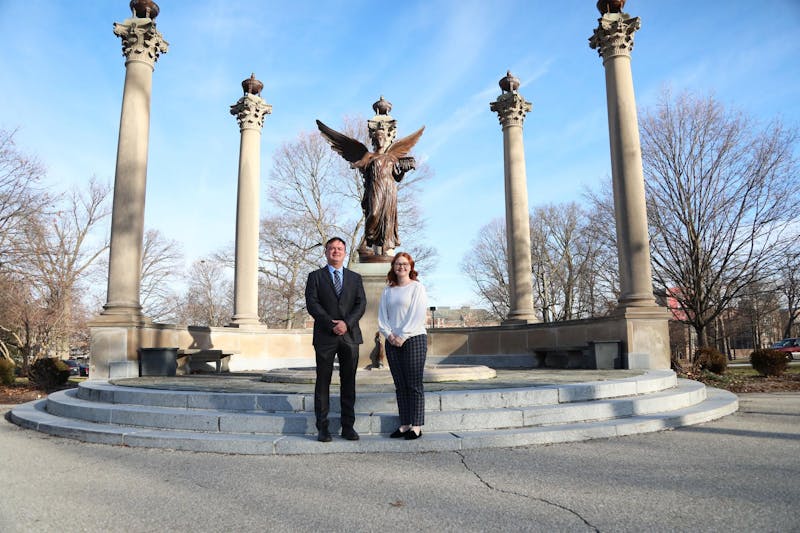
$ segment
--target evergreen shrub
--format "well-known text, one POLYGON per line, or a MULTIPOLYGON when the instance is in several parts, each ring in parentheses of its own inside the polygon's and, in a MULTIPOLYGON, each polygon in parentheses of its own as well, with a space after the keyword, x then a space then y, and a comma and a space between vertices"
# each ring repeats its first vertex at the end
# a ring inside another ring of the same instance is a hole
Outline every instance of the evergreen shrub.
POLYGON ((752 352, 750 356, 750 361, 753 368, 763 376, 780 376, 785 372, 789 364, 786 353, 777 350, 767 349, 759 349, 752 352))
POLYGON ((15 365, 13 361, 4 358, 0 358, 0 382, 4 385, 12 385, 15 381, 15 365))
POLYGON ((38 389, 49 392, 67 383, 70 375, 70 369, 68 365, 60 360, 52 358, 43 358, 34 362, 31 366, 29 372, 29 379, 38 389))
POLYGON ((708 347, 700 348, 695 352, 695 365, 700 370, 706 370, 716 374, 724 374, 727 368, 727 357, 723 354, 714 348, 708 347))

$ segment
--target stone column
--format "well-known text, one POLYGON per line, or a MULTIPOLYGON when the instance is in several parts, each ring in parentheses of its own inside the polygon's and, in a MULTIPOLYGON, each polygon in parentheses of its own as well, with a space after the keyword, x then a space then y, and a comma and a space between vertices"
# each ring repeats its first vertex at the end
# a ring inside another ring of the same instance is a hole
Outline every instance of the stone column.
POLYGON ((591 48, 597 49, 605 68, 608 116, 620 281, 619 308, 656 306, 653 294, 649 245, 649 240, 641 150, 635 98, 630 63, 634 32, 640 28, 640 19, 622 12, 618 2, 599 2, 598 6, 603 14, 593 35, 589 40, 591 48))
POLYGON ((605 68, 607 104, 620 281, 620 294, 616 314, 618 335, 623 344, 626 368, 670 368, 670 358, 668 322, 669 314, 666 309, 658 306, 653 295, 642 158, 630 61, 634 32, 640 28, 640 20, 621 11, 625 0, 600 0, 597 4, 602 16, 589 42, 591 48, 597 49, 605 68))
POLYGON ((259 324, 257 304, 258 298, 259 204, 260 158, 261 131, 266 113, 270 115, 272 107, 259 96, 264 85, 253 76, 243 81, 244 96, 231 106, 230 113, 236 117, 241 132, 239 161, 235 261, 234 300, 234 312, 231 325, 235 326, 259 324))
POLYGON ((123 54, 126 58, 126 72, 121 113, 113 199, 107 301, 101 314, 118 321, 131 324, 141 322, 140 287, 150 116, 150 103, 153 69, 159 55, 168 51, 168 44, 157 30, 155 20, 159 8, 150 1, 146 9, 139 10, 138 5, 146 2, 132 2, 132 17, 123 22, 114 24, 114 34, 121 38, 123 54))
POLYGON ((522 130, 525 116, 532 108, 532 104, 518 94, 519 80, 508 72, 506 77, 500 80, 501 94, 496 101, 490 104, 490 109, 498 114, 503 133, 507 247, 511 305, 508 317, 505 323, 529 323, 538 321, 533 309, 530 228, 525 160, 522 130))

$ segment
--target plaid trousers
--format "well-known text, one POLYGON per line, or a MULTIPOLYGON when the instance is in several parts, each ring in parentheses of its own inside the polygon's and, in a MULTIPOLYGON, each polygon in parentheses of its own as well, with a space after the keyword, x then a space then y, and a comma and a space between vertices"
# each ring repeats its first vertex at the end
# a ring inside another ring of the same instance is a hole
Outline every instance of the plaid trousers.
POLYGON ((386 342, 386 355, 396 390, 396 396, 401 425, 423 426, 424 422, 424 403, 423 372, 427 351, 427 335, 423 334, 408 338, 400 348, 386 342))

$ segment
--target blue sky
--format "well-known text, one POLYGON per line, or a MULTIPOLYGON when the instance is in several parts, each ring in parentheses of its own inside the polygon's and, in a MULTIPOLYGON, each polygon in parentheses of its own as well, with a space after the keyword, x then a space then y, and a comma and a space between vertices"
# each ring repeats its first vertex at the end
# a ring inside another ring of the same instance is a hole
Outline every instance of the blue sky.
MULTIPOLYGON (((594 0, 495 0, 427 0, 386 3, 360 1, 317 1, 161 0, 158 27, 171 46, 156 64, 153 85, 148 185, 145 224, 184 244, 188 263, 234 242, 239 130, 228 109, 241 95, 240 82, 253 72, 265 85, 262 95, 273 107, 262 134, 262 192, 267 188, 274 150, 303 131, 313 131, 317 118, 336 128, 346 115, 372 116, 371 104, 382 94, 392 103, 400 137, 425 124, 426 130, 414 153, 435 172, 420 200, 427 221, 429 242, 439 250, 439 265, 433 272, 419 265, 434 306, 474 304, 471 287, 459 268, 481 226, 504 214, 502 132, 489 104, 500 92, 497 82, 509 68, 522 82, 521 94, 534 104, 524 129, 530 206, 578 200, 586 187, 597 187, 611 176, 602 59, 587 45, 598 18, 594 0)), ((130 17, 127 0, 0 0, 3 15, 0 19, 0 128, 18 128, 18 146, 37 155, 48 169, 48 179, 59 187, 84 182, 92 175, 113 183, 124 71, 120 40, 112 34, 112 24, 130 17)), ((642 19, 631 60, 639 109, 654 105, 663 87, 714 95, 721 101, 764 121, 780 116, 789 125, 800 126, 800 2, 796 0, 629 0, 625 11, 642 19)), ((262 216, 271 208, 262 194, 262 216)))

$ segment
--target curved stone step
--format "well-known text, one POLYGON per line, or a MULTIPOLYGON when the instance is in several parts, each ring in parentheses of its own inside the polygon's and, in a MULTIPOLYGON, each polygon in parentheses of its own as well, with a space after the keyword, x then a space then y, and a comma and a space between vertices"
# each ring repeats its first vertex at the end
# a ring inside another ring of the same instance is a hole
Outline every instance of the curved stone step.
MULTIPOLYGON (((673 388, 677 383, 676 374, 670 370, 651 370, 641 376, 613 380, 512 388, 426 391, 426 411, 486 408, 510 408, 604 399, 646 394, 673 388)), ((104 381, 87 381, 78 385, 78 397, 85 400, 105 403, 184 408, 280 412, 313 412, 313 393, 272 393, 200 392, 193 390, 170 390, 112 385, 104 381)), ((367 392, 357 394, 356 412, 367 413, 389 411, 396 409, 394 392, 367 392)), ((335 411, 339 405, 339 396, 331 393, 331 410, 335 411)))
MULTIPOLYGON (((228 433, 289 434, 316 435, 315 418, 312 412, 268 412, 260 410, 244 410, 162 407, 88 401, 76 397, 76 389, 52 393, 47 399, 46 412, 57 416, 118 425, 228 433)), ((677 387, 656 393, 627 397, 556 404, 533 404, 508 407, 473 409, 431 409, 426 412, 426 430, 433 432, 508 428, 602 420, 676 409, 698 403, 705 398, 705 385, 694 381, 680 380, 677 387)), ((355 429, 364 434, 390 433, 400 424, 393 405, 392 411, 366 413, 356 412, 355 429)), ((335 412, 330 418, 332 432, 341 427, 335 412)), ((209 393, 195 393, 200 397, 209 393)))
POLYGON ((416 452, 547 444, 613 437, 657 431, 706 422, 735 412, 738 407, 738 398, 731 392, 708 388, 703 402, 666 412, 640 414, 596 422, 586 422, 484 431, 426 432, 420 440, 408 441, 376 435, 364 435, 360 441, 352 442, 336 438, 331 443, 319 443, 311 436, 256 435, 137 428, 59 417, 45 411, 46 399, 19 405, 10 412, 10 419, 18 425, 53 435, 98 443, 209 452, 245 454, 285 454, 363 452, 416 452))

